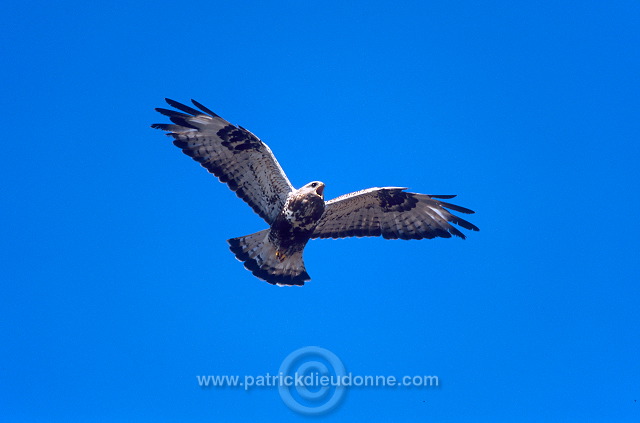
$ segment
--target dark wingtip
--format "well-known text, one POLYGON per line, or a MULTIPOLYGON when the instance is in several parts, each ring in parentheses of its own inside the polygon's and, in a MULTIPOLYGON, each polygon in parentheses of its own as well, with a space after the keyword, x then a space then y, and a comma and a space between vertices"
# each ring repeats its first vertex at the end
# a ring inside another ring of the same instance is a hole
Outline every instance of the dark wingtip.
MULTIPOLYGON (((178 131, 182 128, 181 127, 176 125, 170 124, 158 123, 156 123, 151 125, 152 128, 157 129, 158 129, 169 132, 174 132, 178 131)), ((170 134, 165 134, 168 135, 172 135, 170 134)))
POLYGON ((164 98, 165 102, 170 105, 170 106, 175 107, 175 104, 180 104, 180 103, 172 99, 168 98, 164 98))
POLYGON ((188 106, 176 101, 169 99, 165 99, 168 104, 177 109, 194 116, 201 115, 202 113, 200 111, 188 106))
POLYGON ((448 229, 450 233, 464 240, 466 237, 461 231, 456 228, 452 226, 451 225, 448 229))
POLYGON ((156 111, 166 116, 170 117, 174 117, 176 116, 184 118, 188 118, 192 117, 191 115, 164 108, 155 108, 156 111))
POLYGON ((204 106, 200 103, 193 99, 191 99, 191 102, 202 111, 209 114, 213 117, 219 117, 219 116, 208 108, 204 106))
POLYGON ((439 203, 442 207, 462 213, 467 214, 473 214, 476 212, 475 211, 459 206, 449 203, 440 201, 439 203))

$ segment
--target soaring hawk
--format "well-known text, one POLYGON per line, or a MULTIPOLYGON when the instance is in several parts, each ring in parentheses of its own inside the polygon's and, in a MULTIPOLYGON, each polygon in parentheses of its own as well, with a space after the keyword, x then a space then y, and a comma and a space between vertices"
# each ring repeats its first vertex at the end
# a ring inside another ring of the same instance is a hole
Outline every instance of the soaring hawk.
POLYGON ((174 138, 174 144, 225 183, 261 217, 265 220, 269 228, 253 234, 228 240, 232 253, 256 276, 271 284, 284 285, 302 285, 310 279, 303 261, 303 250, 309 239, 375 236, 382 236, 387 239, 416 239, 457 236, 464 239, 465 235, 451 224, 456 224, 468 230, 479 231, 476 226, 453 214, 449 210, 470 214, 474 211, 439 200, 453 198, 455 195, 429 195, 406 192, 407 188, 395 187, 371 188, 341 196, 325 202, 323 193, 325 185, 318 181, 311 182, 299 189, 293 187, 268 146, 246 129, 231 124, 196 101, 191 101, 199 110, 166 98, 167 103, 179 111, 157 108, 158 112, 170 118, 173 124, 153 124, 152 127, 166 131, 174 138))

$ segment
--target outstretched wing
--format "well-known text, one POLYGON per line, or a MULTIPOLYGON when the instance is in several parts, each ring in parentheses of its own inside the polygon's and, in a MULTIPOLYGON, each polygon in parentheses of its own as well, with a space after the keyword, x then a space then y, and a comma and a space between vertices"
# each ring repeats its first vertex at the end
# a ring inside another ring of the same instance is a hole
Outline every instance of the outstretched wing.
POLYGON ((234 126, 194 100, 191 100, 198 110, 169 99, 165 99, 168 104, 182 112, 160 108, 155 108, 158 112, 169 117, 173 124, 153 124, 152 127, 166 131, 174 138, 174 144, 225 183, 259 215, 269 224, 273 222, 283 207, 288 194, 294 189, 268 146, 249 131, 239 126, 234 126))
POLYGON ((453 234, 464 239, 465 235, 450 223, 456 224, 466 229, 478 231, 476 226, 450 213, 447 209, 468 214, 475 213, 468 209, 437 200, 453 198, 453 195, 429 195, 405 192, 406 188, 387 187, 383 188, 372 188, 344 195, 327 202, 325 210, 311 238, 338 238, 354 236, 382 236, 387 239, 418 239, 440 237, 450 238, 453 234))

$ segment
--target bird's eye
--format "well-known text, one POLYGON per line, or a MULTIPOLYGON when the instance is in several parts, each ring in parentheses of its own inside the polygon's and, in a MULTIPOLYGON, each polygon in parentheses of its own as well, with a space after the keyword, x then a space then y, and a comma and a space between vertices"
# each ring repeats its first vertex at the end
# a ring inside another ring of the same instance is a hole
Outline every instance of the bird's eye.
POLYGON ((312 187, 316 187, 317 186, 317 182, 316 184, 315 182, 311 184, 312 187))

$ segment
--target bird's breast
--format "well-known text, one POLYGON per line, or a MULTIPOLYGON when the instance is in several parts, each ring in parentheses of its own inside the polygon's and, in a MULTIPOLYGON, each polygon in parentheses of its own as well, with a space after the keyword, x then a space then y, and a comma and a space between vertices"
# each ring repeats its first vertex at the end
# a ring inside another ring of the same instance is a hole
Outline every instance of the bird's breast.
POLYGON ((318 196, 313 194, 309 195, 294 195, 289 198, 282 211, 274 223, 273 228, 283 235, 298 236, 303 236, 313 231, 324 211, 325 205, 324 200, 318 196))

